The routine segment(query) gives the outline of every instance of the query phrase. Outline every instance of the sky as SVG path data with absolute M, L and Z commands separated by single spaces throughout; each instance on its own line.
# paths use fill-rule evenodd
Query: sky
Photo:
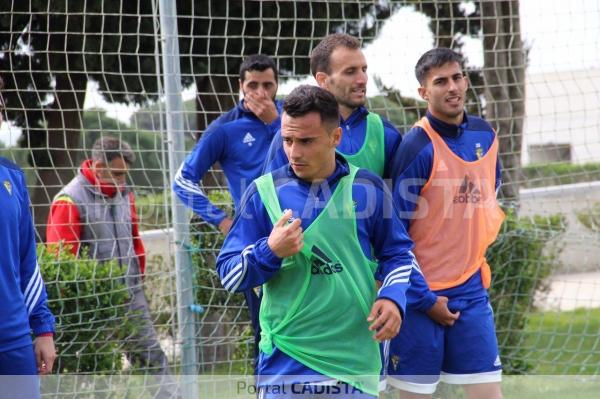
M 589 68 L 600 68 L 600 0 L 520 0 L 522 34 L 526 46 L 530 49 L 528 73 L 531 74 Z M 384 84 L 400 91 L 403 96 L 417 97 L 417 85 L 413 73 L 413 67 L 422 52 L 433 46 L 434 38 L 428 27 L 428 17 L 414 11 L 412 7 L 403 7 L 387 20 L 381 29 L 379 37 L 364 48 L 369 67 L 370 82 L 366 91 L 372 95 L 376 93 L 374 77 L 379 77 Z M 107 110 L 107 115 L 128 122 L 129 118 L 136 108 L 128 105 L 106 103 L 94 89 L 94 84 L 89 84 L 84 109 L 99 107 Z M 481 66 L 483 62 L 481 39 L 463 38 L 465 51 L 471 65 Z M 0 130 L 0 140 L 13 145 L 21 131 L 5 123 Z M 281 86 L 280 93 L 284 94 L 300 83 L 315 84 L 311 76 L 303 81 L 292 81 Z M 194 90 L 187 89 L 183 92 L 184 99 L 194 98 Z M 472 8 L 472 4 L 464 2 L 465 10 Z

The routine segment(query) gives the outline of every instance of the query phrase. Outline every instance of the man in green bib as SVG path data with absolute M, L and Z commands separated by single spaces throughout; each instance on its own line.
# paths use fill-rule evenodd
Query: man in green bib
M 263 299 L 260 310 L 261 339 L 259 346 L 258 384 L 261 398 L 334 398 L 377 398 L 381 360 L 378 342 L 390 339 L 398 333 L 406 300 L 405 294 L 413 268 L 417 269 L 411 250 L 412 244 L 392 204 L 391 196 L 381 178 L 373 173 L 350 164 L 336 150 L 343 130 L 339 127 L 338 104 L 331 93 L 316 86 L 299 86 L 284 100 L 281 135 L 289 164 L 255 180 L 245 193 L 231 230 L 224 243 L 217 262 L 217 271 L 226 290 L 236 292 L 258 286 L 263 287 Z M 378 291 L 375 284 L 375 273 L 382 278 L 382 286 Z
M 311 72 L 317 84 L 334 95 L 339 105 L 339 125 L 342 130 L 342 138 L 337 147 L 337 151 L 344 156 L 346 160 L 357 167 L 366 169 L 385 179 L 389 178 L 391 173 L 391 162 L 403 137 L 391 122 L 365 108 L 368 77 L 367 72 L 367 60 L 361 49 L 361 41 L 347 34 L 337 33 L 326 36 L 312 51 L 310 57 Z M 264 172 L 269 172 L 289 163 L 283 146 L 281 133 L 274 136 L 266 158 Z

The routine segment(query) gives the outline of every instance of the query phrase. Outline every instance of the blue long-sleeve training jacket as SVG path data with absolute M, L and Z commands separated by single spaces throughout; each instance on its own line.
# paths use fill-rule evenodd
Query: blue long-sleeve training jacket
M 266 124 L 245 108 L 242 100 L 238 105 L 211 123 L 193 150 L 187 157 L 180 168 L 173 183 L 173 191 L 183 203 L 208 222 L 216 226 L 226 217 L 225 212 L 211 203 L 200 186 L 200 181 L 204 175 L 214 163 L 219 162 L 227 179 L 228 187 L 234 202 L 235 209 L 237 210 L 241 196 L 250 183 L 260 175 L 269 146 L 275 133 L 280 127 L 280 117 L 270 124 Z M 276 100 L 276 105 L 279 115 L 281 112 L 282 101 Z
M 422 128 L 415 126 L 407 132 L 392 163 L 393 198 L 399 212 L 404 228 L 408 231 L 413 213 L 422 188 L 431 175 L 433 160 L 433 146 L 429 138 Z M 489 123 L 482 119 L 471 115 L 464 114 L 463 121 L 460 125 L 451 125 L 437 119 L 427 112 L 426 116 L 434 130 L 440 134 L 444 141 L 453 152 L 465 161 L 474 161 L 486 154 L 494 141 L 495 133 Z M 436 300 L 436 296 L 446 296 L 450 298 L 460 297 L 464 299 L 476 298 L 487 295 L 482 283 L 480 272 L 478 271 L 462 285 L 448 289 L 433 292 L 425 285 L 412 284 L 407 294 L 408 305 L 423 311 L 429 310 Z M 501 164 L 498 158 L 496 170 L 496 191 L 501 186 Z
M 29 208 L 30 202 L 24 175 L 20 167 L 5 159 L 0 157 L 0 212 L 1 216 L 0 231 L 0 304 L 0 352 L 6 352 L 32 344 L 31 331 L 36 335 L 44 333 L 54 332 L 54 318 L 47 306 L 47 294 L 37 261 L 34 228 Z
M 363 146 L 366 134 L 367 126 L 367 116 L 369 112 L 365 107 L 361 106 L 352 112 L 348 119 L 344 121 L 340 116 L 340 127 L 342 127 L 342 137 L 337 149 L 343 153 L 352 155 L 357 153 Z M 386 179 L 390 177 L 391 171 L 391 160 L 399 147 L 402 137 L 398 130 L 386 119 L 382 118 L 384 129 L 384 142 L 385 166 L 383 178 Z M 270 172 L 285 165 L 289 162 L 283 148 L 283 143 L 280 131 L 278 131 L 273 140 L 269 149 L 262 174 Z
M 413 245 L 402 225 L 391 201 L 391 195 L 381 178 L 362 168 L 357 174 L 353 190 L 353 199 L 356 203 L 356 213 L 364 217 L 357 217 L 357 233 L 361 247 L 366 257 L 378 260 L 378 275 L 384 283 L 377 297 L 393 300 L 404 313 L 405 293 L 409 283 L 409 278 L 384 280 L 398 268 L 409 265 L 413 267 L 410 277 L 410 283 L 421 278 L 421 285 L 425 283 L 411 251 Z M 232 228 L 223 245 L 217 261 L 217 270 L 224 287 L 230 291 L 243 291 L 263 284 L 275 275 L 281 266 L 281 260 L 270 249 L 267 243 L 273 225 L 257 191 L 256 185 L 252 183 L 245 194 Z M 287 165 L 272 172 L 281 208 L 294 210 L 293 217 L 301 219 L 304 230 L 312 223 L 325 206 L 340 179 L 349 173 L 348 163 L 338 154 L 335 171 L 324 183 L 312 185 L 296 177 L 291 167 Z M 316 373 L 275 348 L 271 357 L 261 353 L 258 374 L 263 376 L 276 375 L 318 375 Z

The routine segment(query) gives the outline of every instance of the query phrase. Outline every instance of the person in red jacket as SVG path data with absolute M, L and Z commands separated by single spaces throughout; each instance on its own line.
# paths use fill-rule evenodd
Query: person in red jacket
M 131 218 L 131 237 L 133 241 L 133 248 L 138 259 L 141 275 L 145 273 L 145 248 L 139 232 L 139 221 L 135 204 L 135 193 L 126 189 L 126 176 L 128 165 L 133 162 L 134 158 L 127 160 L 123 158 L 115 158 L 111 162 L 115 168 L 106 168 L 100 160 L 86 159 L 80 166 L 80 173 L 107 198 L 114 198 L 119 190 L 129 199 Z M 51 205 L 48 220 L 46 235 L 47 243 L 61 243 L 69 247 L 73 254 L 78 254 L 82 246 L 81 241 L 83 226 L 78 207 L 68 195 L 57 195 Z
M 148 304 L 143 290 L 142 277 L 145 270 L 145 256 L 143 243 L 140 237 L 134 195 L 126 183 L 128 169 L 135 160 L 134 154 L 129 144 L 116 138 L 104 136 L 95 142 L 92 149 L 92 157 L 82 163 L 78 175 L 59 192 L 52 203 L 48 219 L 46 236 L 48 244 L 58 244 L 69 247 L 74 254 L 80 255 L 85 253 L 90 257 L 101 262 L 115 259 L 127 270 L 126 278 L 130 299 L 129 308 L 135 318 L 136 331 L 128 337 L 126 344 L 126 354 L 130 362 L 137 362 L 161 378 L 157 384 L 159 391 L 155 397 L 161 398 L 174 397 L 176 389 L 166 357 L 159 344 L 156 331 L 153 326 Z

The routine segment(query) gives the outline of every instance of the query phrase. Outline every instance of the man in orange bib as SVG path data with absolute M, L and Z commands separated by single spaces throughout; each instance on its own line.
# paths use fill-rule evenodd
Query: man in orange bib
M 417 62 L 415 73 L 420 85 L 419 94 L 428 104 L 427 115 L 415 124 L 402 141 L 393 164 L 394 198 L 409 234 L 415 243 L 414 252 L 428 286 L 411 285 L 409 292 L 406 321 L 399 334 L 391 343 L 388 371 L 388 384 L 401 390 L 400 398 L 430 398 L 441 378 L 446 383 L 463 385 L 469 399 L 498 399 L 502 397 L 500 386 L 501 368 L 492 310 L 487 291 L 490 284 L 490 269 L 485 258 L 486 249 L 495 240 L 504 216 L 495 198 L 500 182 L 500 167 L 498 159 L 498 140 L 492 127 L 482 119 L 466 114 L 464 107 L 468 83 L 461 66 L 461 56 L 450 49 L 438 48 L 426 52 Z

